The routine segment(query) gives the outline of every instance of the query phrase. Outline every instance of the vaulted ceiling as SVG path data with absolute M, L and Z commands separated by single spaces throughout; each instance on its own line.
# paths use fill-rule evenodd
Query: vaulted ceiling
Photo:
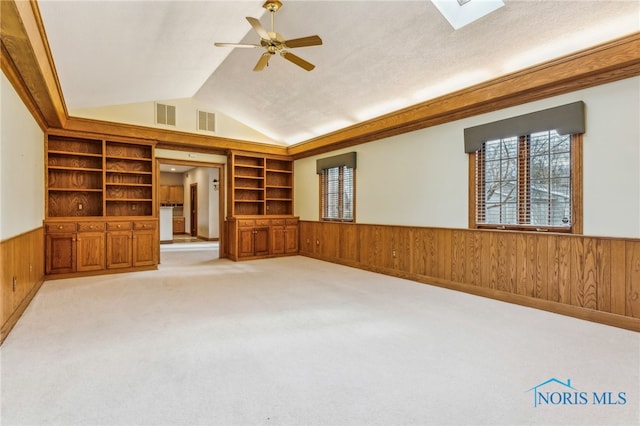
M 260 72 L 252 71 L 262 51 L 257 49 L 235 49 L 214 47 L 213 42 L 258 43 L 260 39 L 244 17 L 260 18 L 264 27 L 270 30 L 269 14 L 261 6 L 264 1 L 118 1 L 94 0 L 70 1 L 38 0 L 38 5 L 69 115 L 76 110 L 177 98 L 192 98 L 288 146 L 408 106 L 640 30 L 640 1 L 504 0 L 504 6 L 456 31 L 431 1 L 286 1 L 276 16 L 276 30 L 288 39 L 318 34 L 324 45 L 295 49 L 295 53 L 317 66 L 310 73 L 279 57 L 271 59 L 269 67 Z

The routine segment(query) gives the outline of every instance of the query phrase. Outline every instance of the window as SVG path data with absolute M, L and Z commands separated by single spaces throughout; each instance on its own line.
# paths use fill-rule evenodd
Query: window
M 475 207 L 475 227 L 497 227 L 507 229 L 525 229 L 550 230 L 564 232 L 581 232 L 581 220 L 577 200 L 581 191 L 581 172 L 577 158 L 581 152 L 581 135 L 562 135 L 554 130 L 486 141 L 473 157 L 475 181 L 474 201 Z
M 328 221 L 354 221 L 354 184 L 355 170 L 354 168 L 342 165 L 321 170 L 320 176 L 321 184 L 321 219 Z
M 353 222 L 355 217 L 355 174 L 357 155 L 356 151 L 335 156 L 316 160 L 316 171 L 320 178 L 320 220 L 327 221 L 336 221 Z
M 585 105 L 583 101 L 575 102 L 464 129 L 464 150 L 469 154 L 469 227 L 474 228 L 482 227 L 582 233 L 582 136 L 585 132 Z

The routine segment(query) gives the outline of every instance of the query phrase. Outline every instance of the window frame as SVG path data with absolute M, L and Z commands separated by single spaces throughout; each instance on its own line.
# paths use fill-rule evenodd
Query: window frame
M 339 166 L 329 167 L 321 170 L 321 173 L 318 174 L 319 178 L 319 220 L 322 222 L 332 222 L 355 223 L 356 211 L 356 168 L 345 165 L 341 165 Z M 339 176 L 338 177 L 338 200 L 340 216 L 343 216 L 344 212 L 344 200 L 342 196 L 344 185 L 344 168 L 348 168 L 351 169 L 352 180 L 351 184 L 352 188 L 352 192 L 351 196 L 352 200 L 352 218 L 343 218 L 345 217 L 333 218 L 325 217 L 325 206 L 328 204 L 326 200 L 327 193 L 325 190 L 325 177 L 329 169 L 339 168 L 338 169 Z
M 469 153 L 469 172 L 468 176 L 469 182 L 468 186 L 469 190 L 468 200 L 469 206 L 469 215 L 468 220 L 470 229 L 483 229 L 525 231 L 552 232 L 576 234 L 583 234 L 583 169 L 582 165 L 583 159 L 583 135 L 579 133 L 571 135 L 571 151 L 570 158 L 571 176 L 570 180 L 571 184 L 571 210 L 572 224 L 568 227 L 546 226 L 519 224 L 491 224 L 477 223 L 477 208 L 478 208 L 476 196 L 479 184 L 483 186 L 484 182 L 477 182 L 476 175 L 476 160 L 478 153 L 474 152 Z M 521 188 L 518 192 L 518 203 L 523 203 L 523 196 Z M 527 172 L 518 166 L 518 175 L 520 176 Z M 519 139 L 529 136 L 527 135 L 520 135 Z M 519 183 L 523 180 L 519 178 Z

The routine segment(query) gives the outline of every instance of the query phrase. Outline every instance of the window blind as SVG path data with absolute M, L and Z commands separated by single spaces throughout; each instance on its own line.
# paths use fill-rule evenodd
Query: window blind
M 354 197 L 355 184 L 356 152 L 351 152 L 344 154 L 317 160 L 317 172 L 320 176 L 320 204 L 321 210 L 320 214 L 322 220 L 346 221 L 354 221 L 354 206 L 355 202 Z
M 346 166 L 340 166 L 321 170 L 321 215 L 323 220 L 331 220 L 352 221 L 354 217 L 354 169 Z
M 557 131 L 553 130 L 483 142 L 482 148 L 476 154 L 476 223 L 481 224 L 510 226 L 517 225 L 539 227 L 551 227 L 570 228 L 572 223 L 571 135 L 560 135 Z

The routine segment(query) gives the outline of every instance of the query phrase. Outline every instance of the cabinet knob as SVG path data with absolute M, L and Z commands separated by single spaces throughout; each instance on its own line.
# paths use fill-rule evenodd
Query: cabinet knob
M 89 228 L 92 229 L 95 227 L 92 225 L 90 225 Z
M 118 223 L 117 228 L 121 228 L 121 224 L 120 226 Z
M 64 228 L 62 227 L 64 226 L 60 225 L 59 224 L 58 229 L 62 230 Z

